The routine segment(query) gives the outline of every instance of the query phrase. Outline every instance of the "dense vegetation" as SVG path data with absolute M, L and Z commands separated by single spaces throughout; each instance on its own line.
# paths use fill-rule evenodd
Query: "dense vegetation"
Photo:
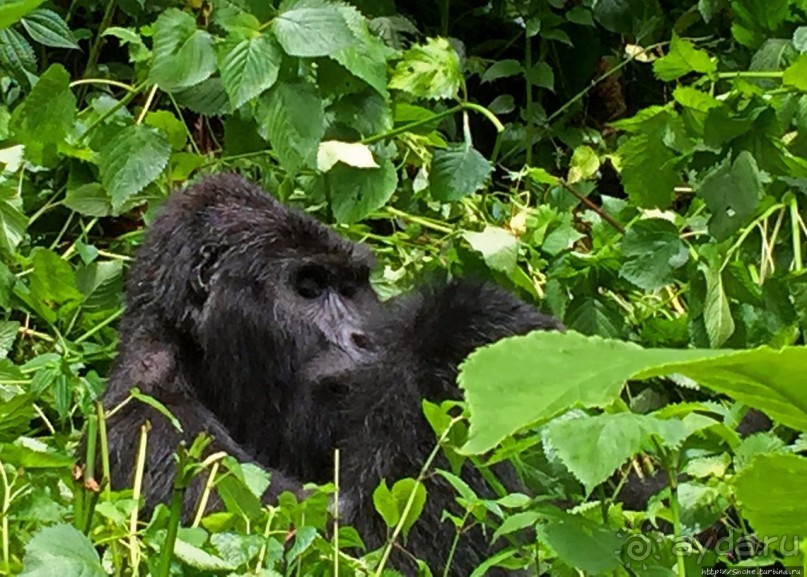
M 95 405 L 116 350 L 116 322 L 122 314 L 122 278 L 154 210 L 170 190 L 206 173 L 235 169 L 374 249 L 380 260 L 373 284 L 385 298 L 406 289 L 418 278 L 468 274 L 491 278 L 564 320 L 570 333 L 530 335 L 474 353 L 461 374 L 471 421 L 452 418 L 449 407 L 423 406 L 452 464 L 513 459 L 531 492 L 481 500 L 450 471 L 437 472 L 454 485 L 466 515 L 446 521 L 458 529 L 484 522 L 503 547 L 490 564 L 533 568 L 551 575 L 693 575 L 708 567 L 803 565 L 807 532 L 806 445 L 807 410 L 807 281 L 803 252 L 807 229 L 807 3 L 803 0 L 422 0 L 288 1 L 0 0 L 0 497 L 0 575 L 381 575 L 388 551 L 362 551 L 360 535 L 345 526 L 333 532 L 327 505 L 338 485 L 325 486 L 303 503 L 289 496 L 276 507 L 260 508 L 256 496 L 268 481 L 261 472 L 226 459 L 198 462 L 201 443 L 180 452 L 184 475 L 220 476 L 227 509 L 180 528 L 167 508 L 138 523 L 137 491 L 110 492 L 103 472 L 74 469 L 81 428 L 104 432 L 103 411 Z M 417 479 L 390 479 L 375 492 L 376 508 L 401 540 L 425 497 Z M 534 528 L 534 540 L 517 536 L 522 528 Z

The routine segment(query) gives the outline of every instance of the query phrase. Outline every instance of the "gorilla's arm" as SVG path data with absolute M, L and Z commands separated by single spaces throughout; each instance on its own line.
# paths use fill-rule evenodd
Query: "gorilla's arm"
M 113 409 L 127 398 L 131 389 L 136 387 L 143 393 L 159 400 L 176 417 L 183 427 L 181 432 L 161 413 L 149 405 L 133 399 L 112 414 L 108 421 L 111 483 L 116 490 L 132 486 L 141 427 L 146 421 L 150 422 L 144 477 L 144 492 L 146 496 L 146 509 L 150 510 L 159 503 L 166 503 L 170 497 L 176 466 L 173 455 L 182 440 L 189 445 L 199 433 L 206 432 L 214 438 L 208 452 L 224 451 L 243 463 L 255 461 L 231 436 L 216 416 L 197 399 L 187 380 L 178 348 L 165 333 L 165 329 L 146 320 L 137 325 L 127 319 L 121 325 L 121 352 L 110 375 L 107 391 L 103 400 L 106 411 Z M 270 470 L 271 482 L 263 500 L 273 503 L 279 494 L 288 490 L 301 495 L 301 485 L 278 472 Z M 183 517 L 188 518 L 198 502 L 204 485 L 204 479 L 200 477 L 193 482 L 187 491 Z M 213 493 L 208 507 L 218 506 L 217 496 Z
M 417 476 L 436 443 L 435 435 L 422 413 L 422 399 L 437 403 L 444 400 L 462 398 L 456 382 L 458 364 L 474 349 L 505 337 L 540 330 L 564 329 L 558 321 L 542 314 L 498 287 L 486 284 L 460 281 L 441 287 L 425 288 L 395 305 L 400 323 L 396 329 L 390 328 L 391 341 L 379 366 L 367 370 L 353 379 L 345 403 L 345 436 L 340 445 L 343 451 L 342 485 L 345 489 L 340 507 L 345 522 L 362 528 L 375 527 L 371 533 L 364 533 L 368 546 L 377 547 L 383 543 L 386 528 L 373 507 L 372 492 L 383 478 L 391 484 L 400 478 Z M 420 519 L 412 529 L 405 547 L 418 557 L 432 561 L 445 559 L 454 538 L 453 526 L 441 520 L 443 509 L 459 514 L 454 490 L 440 475 L 431 475 L 426 482 L 428 500 Z M 453 560 L 451 575 L 469 575 L 475 567 L 491 554 L 489 540 L 478 527 L 464 533 L 459 548 L 462 553 Z M 461 477 L 481 496 L 492 497 L 491 492 L 479 471 L 466 464 Z M 507 487 L 517 488 L 519 484 L 511 467 L 496 470 Z M 399 567 L 406 564 L 404 553 L 393 560 Z M 449 468 L 441 454 L 436 465 L 441 468 Z M 430 567 L 440 573 L 442 567 Z

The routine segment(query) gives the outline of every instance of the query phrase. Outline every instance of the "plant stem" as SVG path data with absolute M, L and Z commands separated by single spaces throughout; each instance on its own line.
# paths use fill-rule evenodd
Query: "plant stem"
M 529 72 L 532 68 L 532 39 L 529 35 L 525 33 L 525 60 L 524 67 L 525 71 L 526 97 L 526 120 L 525 143 L 525 161 L 527 166 L 532 166 L 532 159 L 533 143 L 535 135 L 533 91 L 533 84 Z
M 791 222 L 791 229 L 793 252 L 793 270 L 797 272 L 801 271 L 803 267 L 800 230 L 799 222 L 798 205 L 795 195 L 790 198 L 789 203 Z
M 566 190 L 593 211 L 614 228 L 622 234 L 625 234 L 625 228 L 610 215 L 594 203 L 589 199 L 578 192 L 570 185 L 562 179 L 557 179 L 560 186 Z

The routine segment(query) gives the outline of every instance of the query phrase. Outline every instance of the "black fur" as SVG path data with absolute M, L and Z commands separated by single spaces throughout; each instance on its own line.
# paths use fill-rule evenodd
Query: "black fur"
M 372 505 L 372 493 L 380 481 L 416 476 L 435 444 L 435 436 L 422 414 L 421 402 L 461 398 L 455 382 L 458 364 L 476 347 L 531 330 L 561 328 L 559 324 L 493 285 L 464 282 L 426 288 L 382 306 L 367 280 L 372 260 L 367 248 L 347 241 L 307 216 L 282 206 L 260 189 L 235 176 L 217 176 L 172 196 L 152 225 L 127 285 L 127 311 L 120 328 L 120 351 L 104 400 L 107 409 L 122 401 L 133 386 L 163 402 L 181 420 L 186 434 L 180 436 L 160 413 L 142 403 L 130 402 L 109 420 L 113 486 L 128 486 L 140 424 L 148 418 L 152 422 L 145 485 L 148 508 L 168 498 L 174 467 L 171 455 L 181 438 L 188 440 L 205 429 L 216 438 L 215 450 L 224 450 L 241 460 L 257 462 L 274 473 L 266 499 L 271 500 L 286 489 L 300 493 L 301 482 L 330 480 L 333 449 L 342 449 L 340 522 L 355 526 L 372 549 L 382 545 L 388 532 Z M 454 492 L 439 475 L 427 479 L 428 500 L 420 521 L 412 528 L 404 548 L 440 573 L 455 533 L 451 525 L 440 521 L 443 509 L 457 511 Z M 486 536 L 473 530 L 464 534 L 454 558 L 451 575 L 468 575 L 490 552 Z M 490 495 L 479 472 L 467 466 L 462 476 L 479 494 Z M 399 547 L 392 563 L 408 573 L 414 570 Z M 189 504 L 198 498 L 198 485 L 189 493 Z M 507 483 L 517 484 L 509 469 L 504 471 Z

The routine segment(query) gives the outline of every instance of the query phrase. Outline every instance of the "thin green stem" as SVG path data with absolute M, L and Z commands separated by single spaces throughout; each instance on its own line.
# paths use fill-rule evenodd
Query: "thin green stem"
M 716 76 L 719 79 L 732 79 L 737 78 L 760 79 L 782 79 L 784 72 L 782 71 L 735 71 L 733 72 L 729 72 L 717 73 Z
M 74 341 L 77 344 L 86 340 L 107 326 L 115 321 L 119 318 L 124 314 L 124 310 L 120 309 L 114 313 L 109 317 L 89 330 Z
M 388 213 L 394 216 L 400 217 L 430 229 L 447 234 L 451 234 L 455 231 L 451 228 L 433 221 L 433 220 L 407 213 L 388 205 L 384 210 Z
M 791 240 L 793 248 L 793 270 L 797 272 L 801 271 L 803 267 L 801 240 L 798 209 L 798 204 L 795 195 L 792 195 L 789 201 L 791 228 Z
M 116 0 L 109 0 L 107 5 L 96 35 L 90 50 L 87 62 L 82 76 L 87 77 L 96 66 L 100 53 L 101 46 L 104 37 L 102 33 L 110 26 L 114 12 Z M 83 100 L 85 94 L 82 92 L 80 100 Z
M 134 89 L 127 94 L 113 106 L 109 108 L 106 112 L 97 118 L 78 138 L 79 141 L 83 140 L 97 128 L 121 108 L 129 104 L 142 90 L 146 86 L 146 81 L 135 86 Z
M 129 85 L 119 81 L 102 78 L 87 78 L 74 81 L 69 84 L 70 88 L 72 88 L 83 85 L 94 84 L 109 85 L 126 90 L 130 92 L 135 90 L 135 87 Z
M 530 74 L 525 74 L 526 106 L 525 154 L 525 161 L 528 166 L 532 166 L 533 141 L 535 136 L 533 89 L 533 85 Z M 529 35 L 525 34 L 525 70 L 530 71 L 532 67 L 532 39 Z

